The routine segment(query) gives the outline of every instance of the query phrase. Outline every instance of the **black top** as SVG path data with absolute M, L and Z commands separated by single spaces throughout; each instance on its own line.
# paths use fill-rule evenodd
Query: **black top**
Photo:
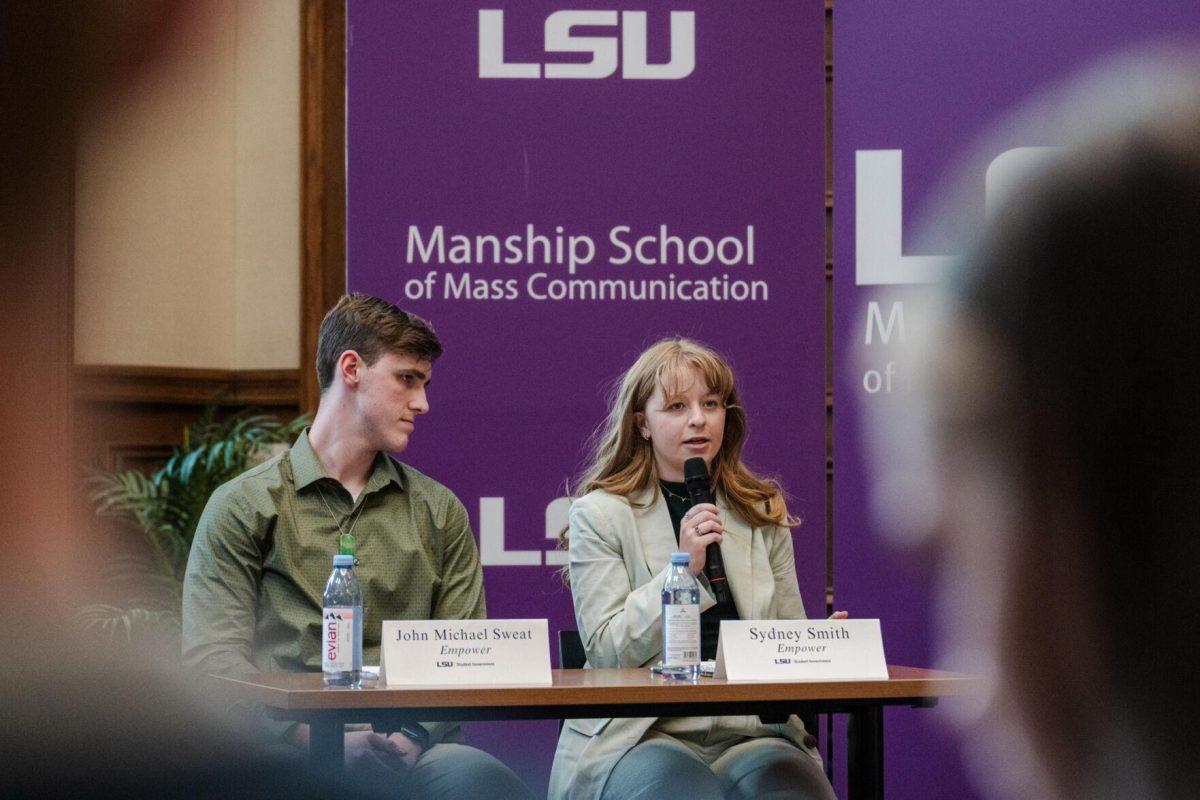
M 714 605 L 702 613 L 700 621 L 701 633 L 701 657 L 705 660 L 715 660 L 721 620 L 739 620 L 739 615 L 733 601 L 731 591 L 727 602 Z M 659 480 L 660 486 L 669 512 L 676 540 L 678 545 L 680 526 L 683 516 L 692 505 L 688 497 L 686 484 Z M 703 582 L 708 583 L 702 572 L 698 579 Z

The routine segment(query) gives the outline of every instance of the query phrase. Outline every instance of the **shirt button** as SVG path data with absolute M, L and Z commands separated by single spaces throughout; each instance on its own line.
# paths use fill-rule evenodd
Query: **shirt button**
M 818 740 L 814 735 L 806 733 L 803 739 L 803 745 L 809 749 L 815 749 L 818 744 Z

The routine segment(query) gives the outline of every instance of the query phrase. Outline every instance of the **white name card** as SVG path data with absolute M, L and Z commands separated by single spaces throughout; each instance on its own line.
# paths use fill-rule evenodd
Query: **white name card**
M 551 685 L 548 627 L 547 619 L 520 619 L 516 620 L 407 620 L 382 622 L 380 685 L 394 686 L 485 685 Z
M 722 621 L 714 677 L 737 681 L 799 681 L 886 680 L 888 676 L 879 620 L 874 619 Z

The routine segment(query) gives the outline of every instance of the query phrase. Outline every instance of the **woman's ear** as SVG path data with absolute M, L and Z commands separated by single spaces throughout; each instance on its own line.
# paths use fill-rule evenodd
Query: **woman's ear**
M 646 418 L 644 412 L 635 412 L 634 419 L 635 427 L 642 438 L 649 441 L 650 435 L 649 429 L 646 424 Z

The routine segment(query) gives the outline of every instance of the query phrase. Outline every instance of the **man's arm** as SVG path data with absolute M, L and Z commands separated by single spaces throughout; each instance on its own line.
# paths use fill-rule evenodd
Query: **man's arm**
M 443 528 L 444 546 L 442 557 L 442 582 L 440 591 L 432 606 L 434 619 L 483 619 L 487 616 L 481 564 L 466 508 L 457 498 L 451 495 L 448 500 Z
M 236 675 L 258 672 L 252 659 L 258 598 L 264 555 L 262 548 L 269 532 L 270 518 L 253 512 L 226 487 L 220 487 L 210 498 L 198 524 L 185 573 L 182 603 L 182 652 L 184 668 L 198 675 Z M 237 702 L 233 707 L 274 738 L 282 738 L 294 727 L 294 723 L 270 719 L 262 706 Z
M 203 512 L 195 534 L 184 579 L 182 605 L 182 639 L 184 668 L 200 674 L 236 675 L 257 671 L 252 661 L 254 630 L 263 557 L 253 524 L 254 518 L 224 487 L 213 494 Z
M 457 498 L 450 494 L 444 513 L 444 519 L 441 526 L 444 544 L 442 556 L 442 580 L 441 589 L 431 606 L 433 619 L 484 619 L 487 615 L 482 570 L 467 511 Z M 421 726 L 428 731 L 431 743 L 436 743 L 453 737 L 458 731 L 458 722 L 424 722 Z

